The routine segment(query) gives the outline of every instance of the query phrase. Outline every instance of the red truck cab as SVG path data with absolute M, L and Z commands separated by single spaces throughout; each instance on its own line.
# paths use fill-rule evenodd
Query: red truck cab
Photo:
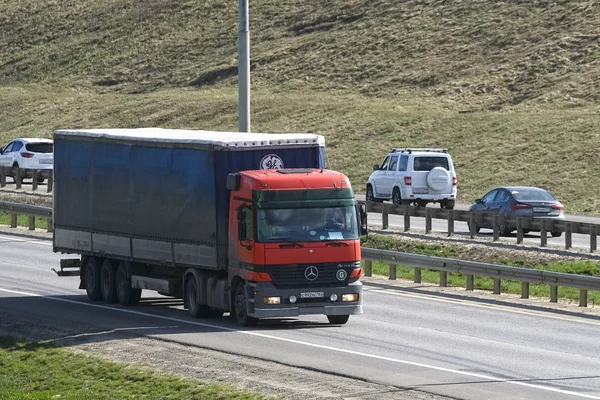
M 230 191 L 228 269 L 229 284 L 232 289 L 231 310 L 241 324 L 250 325 L 260 318 L 297 316 L 307 314 L 325 314 L 331 323 L 344 324 L 350 315 L 362 313 L 362 283 L 358 280 L 363 274 L 361 263 L 360 234 L 366 230 L 366 216 L 357 204 L 349 180 L 344 174 L 330 170 L 310 169 L 245 170 L 228 176 L 227 187 Z

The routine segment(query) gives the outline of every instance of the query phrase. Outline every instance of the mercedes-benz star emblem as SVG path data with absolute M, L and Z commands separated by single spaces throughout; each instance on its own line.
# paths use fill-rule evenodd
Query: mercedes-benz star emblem
M 307 280 L 312 281 L 316 280 L 318 276 L 318 269 L 314 266 L 309 266 L 305 271 L 305 276 Z

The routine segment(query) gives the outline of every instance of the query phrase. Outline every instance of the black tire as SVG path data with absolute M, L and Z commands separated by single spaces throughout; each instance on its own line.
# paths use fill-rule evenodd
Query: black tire
M 477 226 L 475 230 L 475 232 L 477 235 L 480 231 L 480 227 Z M 469 222 L 467 222 L 469 233 L 471 232 L 471 226 Z
M 366 197 L 365 195 L 366 201 L 381 202 L 384 200 L 376 198 L 374 196 L 374 192 L 372 186 L 373 185 L 368 184 L 366 190 Z
M 100 270 L 97 264 L 97 260 L 92 257 L 87 257 L 84 266 L 84 279 L 86 290 L 87 295 L 90 300 L 95 301 L 101 300 L 102 296 L 100 288 Z
M 121 262 L 117 268 L 116 279 L 116 288 L 118 300 L 121 305 L 127 306 L 134 305 L 138 304 L 141 298 L 142 289 L 137 289 L 132 288 L 131 283 L 131 279 L 127 277 L 127 270 L 125 262 Z
M 328 320 L 331 324 L 342 325 L 347 323 L 349 319 L 349 315 L 328 315 L 327 318 Z
M 245 289 L 245 284 L 242 282 L 237 286 L 235 291 L 233 313 L 235 317 L 237 323 L 243 326 L 253 326 L 257 324 L 258 320 L 257 318 L 251 317 L 247 315 L 248 300 Z
M 185 297 L 184 302 L 189 314 L 194 318 L 218 318 L 223 316 L 223 311 L 213 309 L 206 305 L 200 305 L 198 295 L 198 283 L 195 275 L 192 275 L 187 279 L 186 284 Z
M 416 202 L 419 207 L 426 207 L 428 203 L 427 201 L 421 200 Z
M 441 208 L 444 208 L 449 210 L 453 210 L 455 206 L 455 201 L 453 200 L 449 200 L 441 203 Z
M 502 225 L 500 225 L 499 230 L 499 235 L 502 236 L 510 236 L 510 235 L 512 232 L 512 230 L 508 229 L 506 226 Z
M 106 303 L 115 303 L 118 301 L 116 283 L 116 269 L 110 259 L 105 259 L 102 264 L 100 268 L 100 288 L 102 297 Z
M 403 200 L 401 196 L 400 192 L 398 188 L 394 188 L 392 196 L 392 203 L 398 205 L 409 205 L 411 201 L 407 200 Z
M 562 236 L 562 232 L 556 231 L 552 231 L 551 234 L 551 236 L 557 238 L 555 237 L 560 237 Z

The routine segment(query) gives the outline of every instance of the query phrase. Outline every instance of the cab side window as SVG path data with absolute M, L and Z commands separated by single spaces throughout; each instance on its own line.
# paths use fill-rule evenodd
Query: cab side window
M 408 155 L 402 155 L 400 158 L 399 166 L 398 171 L 407 171 L 408 163 L 408 159 L 409 159 Z
M 398 163 L 398 156 L 396 155 L 394 156 L 392 156 L 391 159 L 389 167 L 389 171 L 396 171 Z
M 384 160 L 380 168 L 380 170 L 384 170 L 382 171 L 388 170 L 388 169 L 390 162 L 390 158 L 388 155 Z

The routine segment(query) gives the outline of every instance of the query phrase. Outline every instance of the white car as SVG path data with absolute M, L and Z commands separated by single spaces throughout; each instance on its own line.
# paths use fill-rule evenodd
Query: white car
M 11 141 L 0 151 L 0 166 L 16 167 L 42 170 L 43 169 L 53 169 L 53 141 L 48 139 L 36 138 L 19 138 Z
M 439 203 L 442 208 L 453 209 L 455 204 L 457 193 L 457 177 L 450 154 L 444 149 L 416 148 L 398 148 L 387 154 L 381 166 L 374 165 L 374 171 L 368 179 L 366 190 L 366 200 L 371 201 L 378 201 L 391 200 L 395 204 L 415 204 L 424 207 L 428 202 Z

